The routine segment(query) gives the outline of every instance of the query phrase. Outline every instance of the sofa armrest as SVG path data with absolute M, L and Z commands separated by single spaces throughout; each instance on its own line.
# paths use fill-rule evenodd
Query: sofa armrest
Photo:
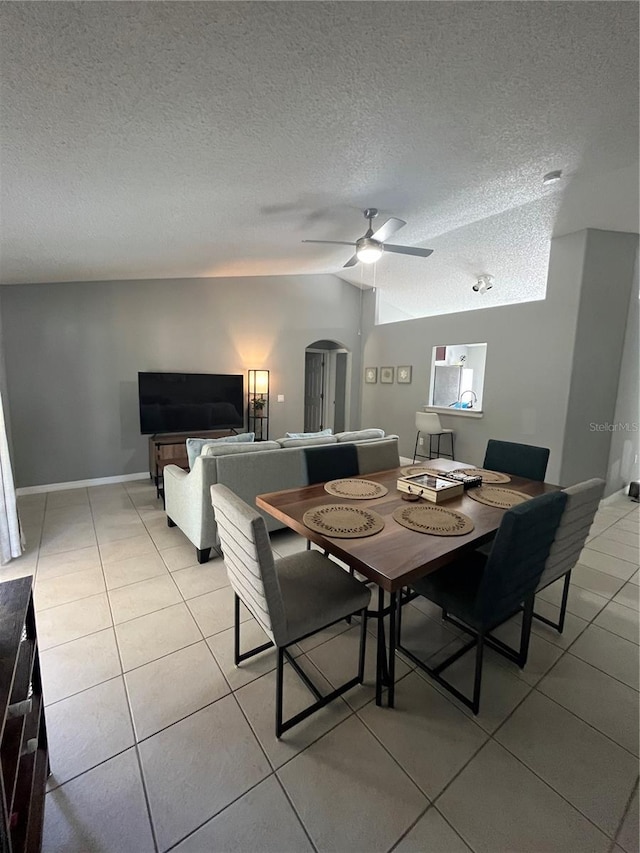
M 163 480 L 165 484 L 168 479 L 178 480 L 178 481 L 186 479 L 189 473 L 183 469 L 176 465 L 166 465 L 163 470 Z
M 164 470 L 164 484 L 165 510 L 167 515 L 199 550 L 218 546 L 217 528 L 210 500 L 209 487 L 217 482 L 216 458 L 196 457 L 192 471 L 186 472 L 174 465 L 167 465 Z

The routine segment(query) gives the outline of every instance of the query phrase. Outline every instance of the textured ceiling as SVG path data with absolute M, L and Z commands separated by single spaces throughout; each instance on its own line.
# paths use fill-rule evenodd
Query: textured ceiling
M 550 236 L 587 226 L 637 231 L 638 89 L 638 5 L 625 2 L 533 2 L 261 2 L 1 3 L 2 91 L 0 282 L 8 283 L 333 272 L 380 289 L 381 298 L 408 317 L 544 297 Z M 352 240 L 366 230 L 361 210 L 368 205 L 409 221 L 392 242 L 433 247 L 437 251 L 427 260 L 387 255 L 375 268 L 341 270 L 350 248 L 302 245 L 302 238 Z M 494 274 L 494 290 L 481 296 L 470 290 L 477 273 Z M 552 188 L 542 187 L 541 175 L 560 167 L 568 178 Z

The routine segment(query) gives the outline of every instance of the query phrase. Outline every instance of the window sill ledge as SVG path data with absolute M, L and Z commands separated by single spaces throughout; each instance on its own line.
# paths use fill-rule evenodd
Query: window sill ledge
M 434 412 L 443 415 L 458 417 L 477 419 L 480 419 L 484 417 L 484 413 L 482 410 L 474 409 L 456 409 L 448 407 L 430 406 L 424 406 L 423 409 L 426 412 Z

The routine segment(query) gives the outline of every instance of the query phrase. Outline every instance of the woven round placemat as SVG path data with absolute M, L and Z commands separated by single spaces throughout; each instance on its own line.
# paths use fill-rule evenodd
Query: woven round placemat
M 491 484 L 508 483 L 511 479 L 508 475 L 498 472 L 480 468 L 469 467 L 465 468 L 456 469 L 455 473 L 459 473 L 471 476 L 481 476 L 484 484 Z
M 466 491 L 466 495 L 480 503 L 490 506 L 505 509 L 509 509 L 530 499 L 530 496 L 508 489 L 492 486 L 487 486 L 483 485 Z
M 408 529 L 418 532 L 441 536 L 454 536 L 468 534 L 475 528 L 471 519 L 462 513 L 436 505 L 419 504 L 400 507 L 393 512 L 393 519 Z
M 380 532 L 384 527 L 384 519 L 377 513 L 371 510 L 351 505 L 327 504 L 315 508 L 304 513 L 302 522 L 310 529 L 321 534 L 336 538 L 358 538 L 367 537 Z
M 446 472 L 434 468 L 430 468 L 425 465 L 412 465 L 400 469 L 402 477 L 423 474 L 428 474 L 433 476 L 446 477 Z
M 324 487 L 325 491 L 334 496 L 352 499 L 371 499 L 384 496 L 389 491 L 386 487 L 373 481 L 358 479 L 347 478 L 345 479 L 339 479 L 327 482 Z

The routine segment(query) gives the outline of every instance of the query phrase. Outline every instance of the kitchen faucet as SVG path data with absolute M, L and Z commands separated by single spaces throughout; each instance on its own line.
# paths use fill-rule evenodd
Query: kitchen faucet
M 471 394 L 473 399 L 464 407 L 467 408 L 472 408 L 475 403 L 477 403 L 477 396 L 475 392 L 471 390 L 467 390 L 462 392 L 459 396 L 458 401 L 459 403 L 463 403 L 463 397 L 467 394 Z

